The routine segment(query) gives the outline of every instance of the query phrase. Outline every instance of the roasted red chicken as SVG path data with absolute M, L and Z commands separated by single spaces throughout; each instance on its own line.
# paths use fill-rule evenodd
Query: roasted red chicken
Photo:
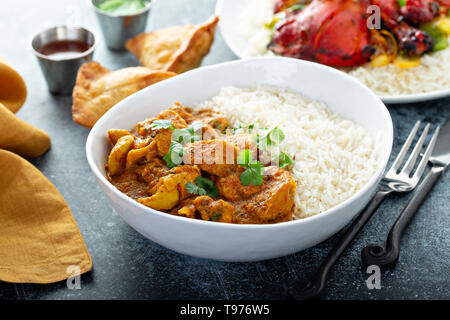
M 438 16 L 447 13 L 450 6 L 450 0 L 311 0 L 277 0 L 274 9 L 275 13 L 284 13 L 284 17 L 276 23 L 269 49 L 276 54 L 309 60 L 336 67 L 349 67 L 361 65 L 365 63 L 382 53 L 386 54 L 391 57 L 400 52 L 407 57 L 419 56 L 434 49 L 435 41 L 431 35 L 419 27 L 423 24 L 432 21 Z M 367 8 L 374 5 L 378 7 L 381 20 L 381 30 L 368 29 L 368 16 L 373 13 Z

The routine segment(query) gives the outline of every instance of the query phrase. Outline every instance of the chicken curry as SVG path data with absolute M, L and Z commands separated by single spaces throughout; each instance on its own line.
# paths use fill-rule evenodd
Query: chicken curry
M 265 134 L 249 134 L 254 125 L 244 126 L 240 124 L 231 128 L 230 123 L 219 113 L 212 110 L 203 110 L 195 111 L 176 103 L 166 110 L 161 111 L 158 116 L 141 121 L 130 131 L 122 129 L 112 129 L 108 131 L 109 138 L 113 146 L 105 167 L 108 179 L 119 190 L 145 206 L 174 215 L 217 222 L 262 224 L 275 223 L 290 220 L 295 207 L 294 200 L 296 184 L 288 170 L 294 161 L 284 152 L 277 154 L 277 165 L 272 165 L 271 159 L 264 150 L 285 138 L 277 127 L 270 129 L 265 128 Z

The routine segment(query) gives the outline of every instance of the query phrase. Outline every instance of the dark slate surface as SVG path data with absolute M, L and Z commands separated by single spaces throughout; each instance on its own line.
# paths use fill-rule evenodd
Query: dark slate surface
M 50 95 L 30 47 L 31 38 L 37 32 L 48 27 L 72 21 L 97 32 L 100 43 L 93 58 L 112 70 L 138 64 L 131 54 L 109 52 L 104 45 L 94 14 L 84 1 L 68 0 L 48 0 L 44 2 L 3 0 L 0 5 L 0 52 L 25 78 L 29 92 L 27 102 L 18 113 L 19 117 L 47 131 L 52 136 L 52 147 L 48 153 L 32 161 L 58 188 L 70 206 L 93 259 L 94 271 L 82 276 L 81 290 L 69 290 L 64 282 L 46 285 L 0 283 L 0 299 L 264 299 L 285 299 L 287 286 L 297 278 L 311 275 L 337 240 L 339 234 L 312 248 L 290 256 L 256 263 L 225 263 L 199 259 L 179 254 L 164 248 L 144 238 L 125 223 L 109 205 L 89 169 L 85 154 L 85 142 L 89 131 L 71 121 L 71 98 Z M 449 189 L 450 173 L 446 172 L 420 210 L 403 237 L 400 260 L 394 272 L 383 274 L 380 290 L 368 290 L 365 284 L 366 274 L 361 271 L 360 251 L 367 243 L 383 241 L 390 227 L 410 196 L 390 196 L 336 266 L 329 280 L 329 285 L 324 298 L 329 299 L 450 299 L 450 216 Z M 148 22 L 147 31 L 178 24 L 202 22 L 214 13 L 215 0 L 161 0 L 155 3 Z M 415 120 L 420 119 L 440 123 L 450 117 L 450 98 L 430 102 L 389 107 L 395 126 L 395 155 Z M 219 32 L 210 53 L 204 60 L 204 65 L 218 63 L 236 58 L 226 46 Z

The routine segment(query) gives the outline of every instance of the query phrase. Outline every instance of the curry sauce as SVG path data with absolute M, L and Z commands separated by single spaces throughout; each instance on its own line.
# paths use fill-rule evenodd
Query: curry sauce
M 139 123 L 130 131 L 122 129 L 110 129 L 108 134 L 113 147 L 105 167 L 108 179 L 117 189 L 145 206 L 171 214 L 190 218 L 232 223 L 260 224 L 275 223 L 290 220 L 295 207 L 294 200 L 296 183 L 288 171 L 271 164 L 259 155 L 261 150 L 250 134 L 232 129 L 227 119 L 214 110 L 206 110 L 194 111 L 177 103 L 165 110 L 161 111 L 157 117 L 147 119 Z M 259 161 L 248 161 L 244 165 L 238 161 L 244 156 Z

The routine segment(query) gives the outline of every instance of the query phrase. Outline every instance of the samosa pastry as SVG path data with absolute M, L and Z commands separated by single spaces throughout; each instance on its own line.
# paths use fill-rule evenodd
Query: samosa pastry
M 112 72 L 107 69 L 96 62 L 87 62 L 80 67 L 73 92 L 73 103 L 72 110 L 73 120 L 77 123 L 89 128 L 91 128 L 100 117 L 108 110 L 120 101 L 132 94 L 148 86 L 176 75 L 174 72 L 154 71 L 144 67 L 131 67 L 118 70 Z
M 180 73 L 193 69 L 199 66 L 203 58 L 209 51 L 214 38 L 215 27 L 219 19 L 216 15 L 204 23 L 199 25 L 193 25 L 175 26 L 151 32 L 140 34 L 126 42 L 126 48 L 136 56 L 142 65 L 154 70 L 162 70 Z

